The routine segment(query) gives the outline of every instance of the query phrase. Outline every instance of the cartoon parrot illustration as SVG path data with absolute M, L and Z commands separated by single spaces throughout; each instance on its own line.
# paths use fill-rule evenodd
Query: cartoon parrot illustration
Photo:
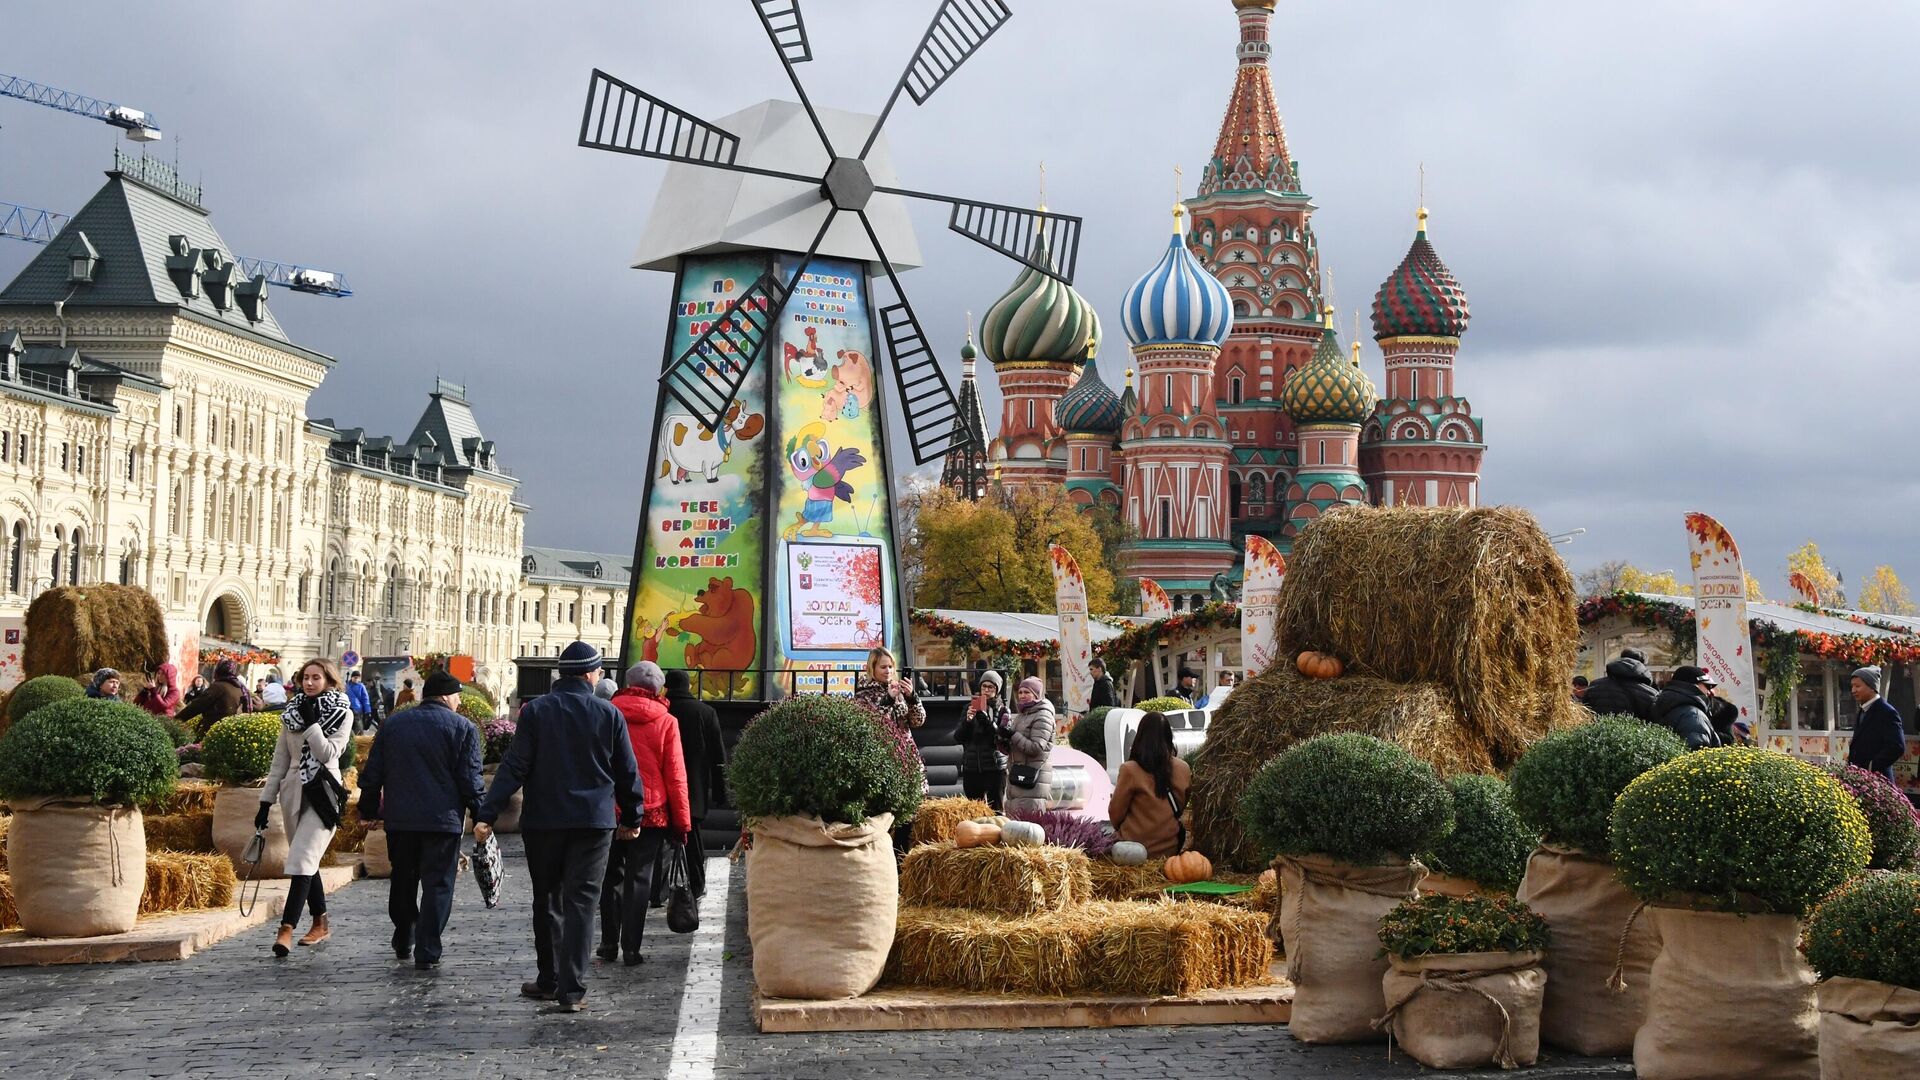
M 856 449 L 847 446 L 833 452 L 827 441 L 825 424 L 813 421 L 800 429 L 786 443 L 787 460 L 793 475 L 806 486 L 807 499 L 803 509 L 782 533 L 782 538 L 791 542 L 796 536 L 823 537 L 834 535 L 825 525 L 833 520 L 835 498 L 852 504 L 855 487 L 844 479 L 845 474 L 867 463 L 865 457 Z

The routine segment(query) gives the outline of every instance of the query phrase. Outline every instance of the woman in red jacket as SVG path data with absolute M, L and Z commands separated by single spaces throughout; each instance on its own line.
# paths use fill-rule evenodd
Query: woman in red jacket
M 602 939 L 596 955 L 608 963 L 623 955 L 626 967 L 642 963 L 640 950 L 655 865 L 670 844 L 685 848 L 691 828 L 688 784 L 678 726 L 662 693 L 665 679 L 661 667 L 650 661 L 643 661 L 626 670 L 623 688 L 611 700 L 624 716 L 642 782 L 643 816 L 638 838 L 612 841 L 601 897 Z

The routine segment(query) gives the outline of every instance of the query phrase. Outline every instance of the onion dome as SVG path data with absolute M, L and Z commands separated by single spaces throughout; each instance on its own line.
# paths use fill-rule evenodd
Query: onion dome
M 1382 284 L 1373 304 L 1372 321 L 1376 339 L 1404 336 L 1460 337 L 1470 322 L 1467 295 L 1427 239 L 1427 208 L 1418 209 L 1419 230 L 1409 251 L 1395 272 Z
M 1125 417 L 1121 399 L 1102 379 L 1097 362 L 1090 356 L 1076 385 L 1061 398 L 1056 407 L 1056 414 L 1061 425 L 1069 433 L 1110 435 L 1117 433 Z
M 1167 250 L 1159 262 L 1129 289 L 1123 302 L 1123 326 L 1134 346 L 1169 344 L 1203 344 L 1218 347 L 1227 339 L 1233 324 L 1231 299 L 1225 286 L 1202 266 L 1186 247 L 1183 223 L 1184 207 L 1176 203 L 1174 210 L 1174 233 Z
M 1297 423 L 1328 423 L 1359 424 L 1372 412 L 1377 401 L 1377 390 L 1356 360 L 1349 362 L 1339 344 L 1333 324 L 1332 307 L 1324 309 L 1325 324 L 1321 340 L 1309 362 L 1292 374 L 1281 394 L 1281 405 Z
M 1027 266 L 1009 289 L 988 309 L 981 327 L 981 345 L 992 363 L 1083 363 L 1087 356 L 1089 344 L 1101 337 L 1097 312 L 1078 292 L 1057 278 Z M 1029 257 L 1034 262 L 1050 266 L 1054 264 L 1042 238 L 1036 237 Z

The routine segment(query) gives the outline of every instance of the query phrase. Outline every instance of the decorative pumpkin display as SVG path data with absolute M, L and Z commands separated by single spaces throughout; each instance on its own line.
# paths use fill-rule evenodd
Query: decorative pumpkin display
M 957 848 L 968 848 L 996 844 L 1001 838 L 1002 828 L 995 824 L 977 821 L 960 821 L 954 826 L 953 835 Z
M 1302 651 L 1296 661 L 1297 670 L 1302 674 L 1312 679 L 1327 679 L 1339 677 L 1344 672 L 1344 663 L 1338 657 L 1328 653 L 1309 651 Z
M 1214 872 L 1211 862 L 1205 855 L 1194 850 L 1167 858 L 1163 872 L 1168 880 L 1177 884 L 1183 884 L 1209 880 Z
M 1021 821 L 1009 821 L 1000 828 L 1000 842 L 1007 846 L 1039 846 L 1044 843 L 1044 831 L 1038 824 Z
M 1117 865 L 1130 867 L 1143 865 L 1148 857 L 1148 851 L 1144 844 L 1131 841 L 1120 841 L 1115 843 L 1110 853 L 1111 860 Z

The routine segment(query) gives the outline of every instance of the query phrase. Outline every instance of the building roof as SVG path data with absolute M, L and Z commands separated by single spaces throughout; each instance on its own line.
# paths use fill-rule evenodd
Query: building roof
M 631 555 L 619 555 L 527 545 L 523 547 L 522 577 L 531 582 L 600 586 L 626 589 L 630 586 L 633 561 Z
M 1407 255 L 1379 289 L 1373 305 L 1372 320 L 1376 339 L 1410 336 L 1459 337 L 1466 331 L 1470 316 L 1466 294 L 1427 238 L 1428 211 L 1423 206 L 1418 212 L 1419 229 Z
M 1233 328 L 1232 300 L 1226 287 L 1191 254 L 1184 240 L 1183 207 L 1175 205 L 1173 237 L 1159 261 L 1132 285 L 1123 299 L 1122 322 L 1130 341 L 1136 346 L 1159 344 L 1193 344 L 1222 345 Z
M 1103 381 L 1096 358 L 1085 365 L 1079 380 L 1057 403 L 1057 416 L 1061 425 L 1067 432 L 1110 435 L 1118 432 L 1126 416 L 1120 397 Z
M 1747 601 L 1749 621 L 1757 619 L 1773 623 L 1782 629 L 1799 633 L 1816 633 L 1892 639 L 1911 636 L 1880 627 L 1853 621 L 1839 613 L 1829 614 L 1808 612 L 1796 607 L 1765 601 Z M 1657 594 L 1640 594 L 1648 600 L 1673 604 L 1691 611 L 1694 606 L 1694 597 Z M 1870 615 L 1865 617 L 1886 621 L 1897 625 L 1912 622 L 1920 630 L 1920 620 L 1903 620 L 1896 617 Z
M 493 472 L 499 472 L 492 441 L 485 438 L 465 394 L 464 385 L 436 378 L 436 384 L 426 408 L 406 443 L 417 448 L 436 450 L 442 463 Z
M 1329 308 L 1321 339 L 1309 361 L 1289 376 L 1281 394 L 1281 404 L 1297 423 L 1361 424 L 1371 412 L 1377 400 L 1377 392 L 1370 379 L 1355 360 L 1350 361 L 1342 354 Z
M 1059 638 L 1059 620 L 1058 615 L 977 611 L 950 609 L 933 609 L 932 614 L 1008 641 L 1057 643 Z M 1121 636 L 1123 630 L 1100 620 L 1090 620 L 1088 624 L 1090 640 L 1096 644 Z M 1132 625 L 1152 621 L 1141 617 L 1113 617 L 1118 621 Z
M 1201 199 L 1222 192 L 1259 191 L 1298 193 L 1300 185 L 1296 166 L 1291 160 L 1269 70 L 1271 45 L 1267 37 L 1274 5 L 1270 3 L 1234 0 L 1234 6 L 1241 11 L 1241 39 L 1237 50 L 1238 64 L 1235 81 L 1213 154 L 1198 187 Z
M 1055 277 L 1027 266 L 1004 294 L 987 311 L 981 327 L 981 345 L 992 363 L 1082 363 L 1102 334 L 1097 312 L 1076 290 Z M 1043 238 L 1036 236 L 1029 255 L 1033 262 L 1052 266 L 1053 260 Z

